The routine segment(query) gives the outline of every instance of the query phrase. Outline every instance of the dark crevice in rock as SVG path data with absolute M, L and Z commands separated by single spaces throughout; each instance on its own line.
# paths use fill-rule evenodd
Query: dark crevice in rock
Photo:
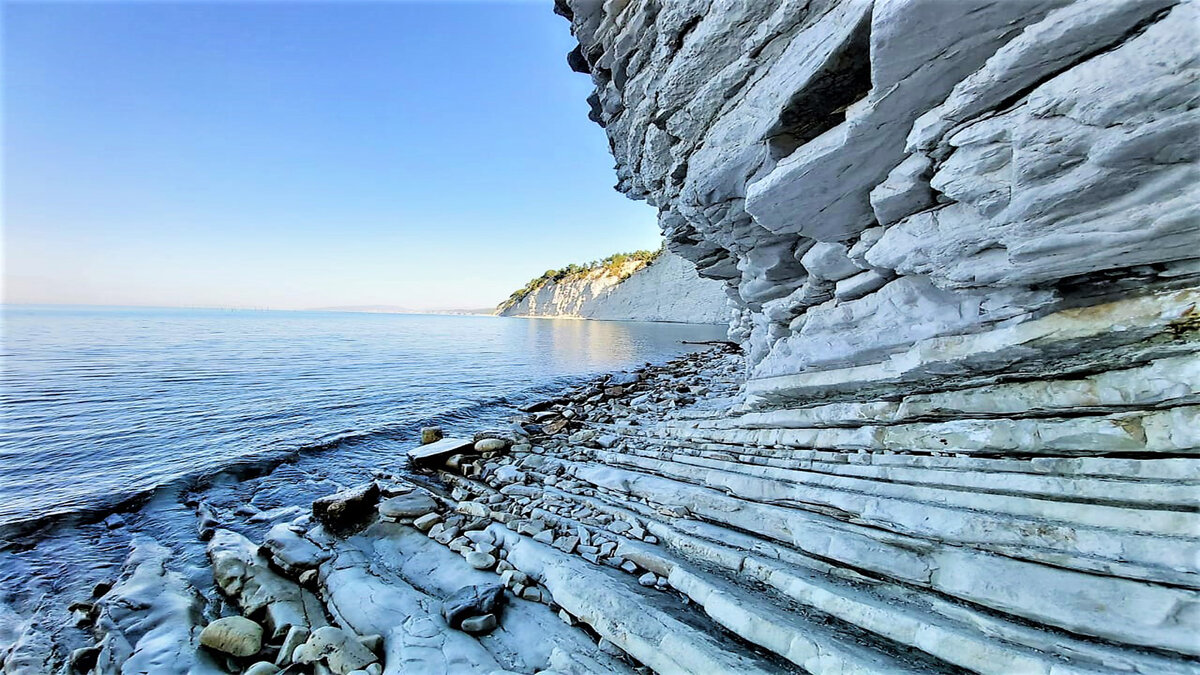
M 824 70 L 793 96 L 781 112 L 777 123 L 766 134 L 770 156 L 774 161 L 788 156 L 798 148 L 845 121 L 847 107 L 867 96 L 871 89 L 870 46 L 870 13 L 866 13 L 845 44 L 832 55 Z

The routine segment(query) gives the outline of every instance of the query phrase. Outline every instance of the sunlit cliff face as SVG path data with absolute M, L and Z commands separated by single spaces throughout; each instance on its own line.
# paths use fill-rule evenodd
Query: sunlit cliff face
M 765 376 L 801 370 L 821 355 L 867 361 L 919 339 L 965 332 L 1109 293 L 1122 278 L 1143 289 L 1190 275 L 1197 251 L 1195 144 L 1186 142 L 1195 123 L 1187 90 L 1195 78 L 1195 49 L 1187 28 L 1193 8 L 1170 1 L 1094 4 L 1030 0 L 1019 2 L 753 2 L 715 8 L 696 2 L 559 2 L 580 45 L 568 60 L 595 82 L 592 118 L 605 127 L 617 162 L 618 190 L 657 206 L 670 249 L 695 262 L 702 275 L 726 281 L 743 310 L 733 334 L 747 343 L 752 373 Z M 846 326 L 869 318 L 874 324 L 849 337 Z

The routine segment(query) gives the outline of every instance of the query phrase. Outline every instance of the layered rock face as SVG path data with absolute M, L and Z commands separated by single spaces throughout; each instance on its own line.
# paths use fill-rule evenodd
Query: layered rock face
M 691 262 L 669 252 L 664 252 L 648 264 L 625 276 L 625 270 L 613 273 L 601 268 L 578 278 L 549 283 L 528 295 L 518 303 L 498 313 L 503 316 L 562 317 L 617 320 L 722 324 L 728 321 L 731 313 L 724 285 L 716 281 L 700 278 Z
M 1200 194 L 1199 145 L 1200 9 L 1196 2 L 1030 0 L 558 1 L 580 45 L 567 60 L 596 83 L 591 117 L 606 129 L 617 165 L 618 190 L 657 206 L 668 247 L 729 287 L 738 307 L 730 334 L 745 346 L 745 384 L 722 412 L 676 416 L 642 432 L 654 448 L 611 454 L 587 480 L 684 515 L 679 548 L 708 563 L 728 555 L 730 579 L 765 584 L 773 606 L 825 618 L 852 642 L 875 645 L 882 659 L 918 653 L 941 665 L 983 672 L 1194 672 L 1200 651 L 1199 407 Z M 829 662 L 792 660 L 811 672 L 841 672 Z

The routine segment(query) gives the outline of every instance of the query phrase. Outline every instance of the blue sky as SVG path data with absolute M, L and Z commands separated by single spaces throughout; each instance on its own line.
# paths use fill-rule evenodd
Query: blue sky
M 279 308 L 373 305 L 437 308 L 490 306 L 543 270 L 660 243 L 653 208 L 618 195 L 603 130 L 586 119 L 590 79 L 567 69 L 565 54 L 573 46 L 568 24 L 544 2 L 192 2 L 6 2 L 4 9 L 4 249 L 6 302 Z

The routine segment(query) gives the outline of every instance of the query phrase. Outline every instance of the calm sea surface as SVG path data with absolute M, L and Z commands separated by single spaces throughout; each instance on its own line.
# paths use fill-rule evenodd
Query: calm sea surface
M 724 327 L 645 323 L 350 313 L 147 309 L 6 307 L 3 313 L 3 371 L 0 395 L 0 526 L 45 516 L 106 507 L 170 482 L 208 474 L 237 463 L 294 451 L 321 453 L 340 466 L 402 455 L 420 425 L 433 422 L 470 428 L 505 419 L 516 403 L 590 375 L 666 360 L 689 349 L 681 340 L 719 339 Z M 350 446 L 356 451 L 349 458 L 338 453 Z

